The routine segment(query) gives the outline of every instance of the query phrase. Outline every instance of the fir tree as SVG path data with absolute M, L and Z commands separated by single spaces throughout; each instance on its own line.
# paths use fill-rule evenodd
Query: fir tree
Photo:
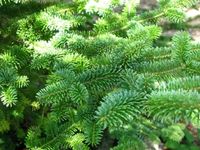
M 138 4 L 134 1 L 121 2 L 117 1 L 110 1 L 107 5 L 100 7 L 102 2 L 84 1 L 75 0 L 71 3 L 53 4 L 41 11 L 17 20 L 14 24 L 18 27 L 14 29 L 17 40 L 14 46 L 3 47 L 0 57 L 0 141 L 0 149 L 17 149 L 16 142 L 11 136 L 15 132 L 17 140 L 23 141 L 27 149 L 36 150 L 64 150 L 68 149 L 79 150 L 99 149 L 108 140 L 117 141 L 107 147 L 114 150 L 139 150 L 146 149 L 149 142 L 159 141 L 163 133 L 167 135 L 176 129 L 179 135 L 169 136 L 172 140 L 180 142 L 184 135 L 182 127 L 176 126 L 178 122 L 187 125 L 199 120 L 200 104 L 200 59 L 200 45 L 193 42 L 189 34 L 185 31 L 176 32 L 170 43 L 163 46 L 155 45 L 162 33 L 160 22 L 163 18 L 174 23 L 181 23 L 185 21 L 184 10 L 196 4 L 199 0 L 159 0 L 156 8 L 145 13 L 137 13 Z M 21 42 L 21 46 L 15 46 Z

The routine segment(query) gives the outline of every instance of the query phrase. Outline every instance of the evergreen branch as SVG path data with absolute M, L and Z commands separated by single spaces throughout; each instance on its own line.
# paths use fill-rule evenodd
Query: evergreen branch
M 137 118 L 140 113 L 140 107 L 141 103 L 143 100 L 144 99 L 139 96 L 142 96 L 138 93 L 130 91 L 123 90 L 123 91 L 116 93 L 112 93 L 105 97 L 104 98 L 104 102 L 101 103 L 101 106 L 99 106 L 97 111 L 96 111 L 98 122 L 99 123 L 104 125 L 104 127 L 111 126 L 117 126 L 121 125 L 126 122 L 133 119 L 133 118 Z
M 182 89 L 187 90 L 198 90 L 200 87 L 200 77 L 198 76 L 188 76 L 190 77 L 174 78 L 169 78 L 171 79 L 167 82 L 161 82 L 159 88 L 160 89 L 176 90 Z
M 200 96 L 198 92 L 187 91 L 181 90 L 176 91 L 172 90 L 173 91 L 159 91 L 151 93 L 149 100 L 148 102 L 147 100 L 147 108 L 150 115 L 155 119 L 161 120 L 164 121 L 172 121 L 174 118 L 175 116 L 175 121 L 177 121 L 181 119 L 183 119 L 187 121 L 191 118 L 191 115 L 195 115 L 195 117 L 198 117 L 200 109 Z

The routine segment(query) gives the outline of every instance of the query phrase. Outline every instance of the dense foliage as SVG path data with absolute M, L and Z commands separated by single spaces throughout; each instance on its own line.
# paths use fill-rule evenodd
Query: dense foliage
M 40 150 L 64 150 L 68 149 L 79 150 L 100 149 L 105 150 L 109 149 L 116 150 L 141 150 L 153 147 L 154 143 L 163 143 L 170 149 L 199 150 L 198 133 L 200 110 L 200 45 L 193 42 L 187 31 L 177 32 L 169 43 L 161 42 L 162 28 L 163 22 L 167 21 L 179 24 L 185 21 L 184 10 L 198 3 L 198 0 L 159 0 L 154 10 L 144 11 L 138 9 L 139 4 L 136 0 L 120 1 L 111 1 L 75 0 L 65 3 L 42 3 L 2 0 L 0 8 L 0 15 L 1 19 L 0 26 L 0 134 L 0 149 L 5 150 L 23 149 Z M 194 125 L 196 130 L 192 132 Z

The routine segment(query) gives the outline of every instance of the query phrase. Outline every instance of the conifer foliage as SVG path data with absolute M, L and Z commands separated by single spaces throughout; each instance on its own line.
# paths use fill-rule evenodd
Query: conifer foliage
M 1 11 L 9 20 L 6 25 L 0 23 L 0 27 L 6 27 L 0 30 L 0 39 L 8 41 L 0 47 L 0 149 L 5 150 L 23 149 L 38 150 L 65 150 L 69 149 L 78 150 L 103 149 L 122 150 L 144 150 L 149 148 L 149 143 L 159 142 L 169 137 L 170 141 L 180 142 L 187 135 L 185 131 L 188 124 L 198 124 L 200 113 L 200 45 L 193 42 L 188 32 L 184 31 L 177 32 L 172 38 L 170 43 L 161 46 L 157 45 L 162 33 L 161 21 L 166 20 L 173 23 L 183 23 L 185 19 L 184 10 L 196 4 L 199 0 L 159 0 L 155 8 L 146 13 L 138 11 L 139 4 L 135 0 L 121 1 L 107 1 L 106 6 L 104 1 L 82 0 L 74 0 L 70 2 L 42 4 L 26 2 L 11 2 L 3 0 L 0 7 Z M 14 14 L 6 14 L 7 11 L 11 12 L 17 10 L 17 6 L 23 8 L 28 5 L 38 6 L 42 9 L 31 14 L 22 14 L 18 11 L 20 18 Z M 198 149 L 195 143 L 192 147 Z

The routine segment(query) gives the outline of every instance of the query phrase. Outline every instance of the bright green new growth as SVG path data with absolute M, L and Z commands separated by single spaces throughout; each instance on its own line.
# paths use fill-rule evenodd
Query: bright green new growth
M 139 150 L 146 149 L 149 142 L 157 141 L 164 132 L 167 136 L 177 128 L 177 134 L 168 137 L 179 143 L 184 135 L 182 127 L 177 127 L 175 123 L 188 123 L 199 119 L 200 107 L 200 45 L 192 42 L 190 35 L 186 31 L 178 32 L 174 35 L 170 44 L 163 46 L 155 45 L 162 33 L 162 29 L 159 25 L 160 19 L 164 18 L 174 23 L 182 23 L 185 19 L 184 9 L 190 7 L 198 2 L 197 0 L 159 0 L 156 8 L 150 11 L 148 15 L 144 12 L 140 14 L 136 13 L 138 5 L 131 1 L 122 4 L 118 1 L 112 1 L 107 5 L 99 9 L 99 5 L 91 6 L 90 1 L 82 1 L 75 0 L 70 4 L 55 4 L 17 21 L 16 37 L 22 42 L 24 47 L 14 46 L 0 54 L 0 124 L 0 149 L 8 149 L 1 141 L 9 145 L 10 139 L 5 135 L 7 131 L 15 132 L 20 140 L 25 139 L 25 146 L 32 150 L 63 150 L 67 149 L 84 150 L 102 148 L 106 141 L 113 140 L 116 144 L 111 143 L 108 148 L 115 150 L 125 150 L 130 149 Z M 7 5 L 8 1 L 2 1 L 2 5 Z M 11 129 L 15 125 L 21 129 Z M 16 149 L 13 143 L 11 149 Z M 115 11 L 116 7 L 120 10 Z

